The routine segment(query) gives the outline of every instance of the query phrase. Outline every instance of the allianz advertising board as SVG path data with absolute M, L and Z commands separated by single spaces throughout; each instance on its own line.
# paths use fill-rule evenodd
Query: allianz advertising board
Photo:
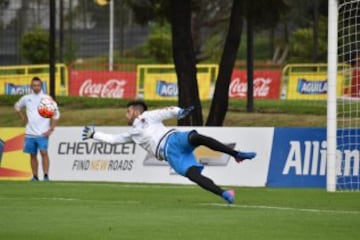
M 277 187 L 326 187 L 326 128 L 275 128 L 270 164 L 269 169 L 267 185 Z
M 267 186 L 278 187 L 326 187 L 326 171 L 327 153 L 326 128 L 275 128 L 269 169 L 267 182 Z M 350 142 L 360 142 L 360 129 L 344 129 L 338 131 L 338 136 L 344 136 L 338 138 L 338 145 L 336 166 L 337 182 L 341 184 L 345 188 L 351 187 L 353 180 L 359 178 L 359 146 L 354 144 L 347 144 Z

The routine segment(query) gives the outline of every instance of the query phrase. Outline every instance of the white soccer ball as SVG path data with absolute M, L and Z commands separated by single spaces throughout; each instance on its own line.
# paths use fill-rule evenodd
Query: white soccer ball
M 55 113 L 58 109 L 57 103 L 50 97 L 43 97 L 40 101 L 40 102 L 37 109 L 38 109 L 38 113 L 41 114 L 39 115 L 45 118 L 49 118 L 53 117 Z

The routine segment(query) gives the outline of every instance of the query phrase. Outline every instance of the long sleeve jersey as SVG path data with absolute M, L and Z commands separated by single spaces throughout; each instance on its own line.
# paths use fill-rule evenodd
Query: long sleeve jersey
M 49 95 L 45 94 L 42 91 L 37 94 L 33 93 L 28 94 L 23 96 L 16 102 L 14 107 L 16 111 L 21 111 L 22 108 L 26 107 L 26 113 L 28 121 L 26 127 L 25 134 L 30 135 L 37 136 L 41 136 L 45 132 L 49 130 L 50 126 L 50 119 L 46 118 L 40 116 L 37 109 L 41 99 L 44 97 L 50 97 Z M 58 109 L 52 118 L 56 120 L 60 119 L 60 113 Z
M 108 134 L 100 132 L 95 132 L 93 139 L 111 143 L 122 143 L 133 142 L 139 145 L 147 151 L 151 153 L 155 156 L 157 155 L 156 151 L 161 141 L 167 133 L 171 130 L 164 125 L 163 122 L 164 120 L 177 117 L 179 112 L 182 109 L 174 106 L 161 109 L 149 111 L 145 111 L 135 119 L 132 125 L 132 129 L 126 132 L 118 134 Z

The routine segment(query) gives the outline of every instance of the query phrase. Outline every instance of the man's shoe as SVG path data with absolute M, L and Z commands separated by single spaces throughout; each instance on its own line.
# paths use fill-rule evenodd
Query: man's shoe
M 254 152 L 241 152 L 239 151 L 235 157 L 236 162 L 240 163 L 241 162 L 244 160 L 248 159 L 249 160 L 253 159 L 256 155 L 256 153 Z
M 39 180 L 37 176 L 33 176 L 30 181 L 39 181 Z
M 235 196 L 235 191 L 231 189 L 230 190 L 224 191 L 222 194 L 222 198 L 228 202 L 230 204 L 232 204 L 234 202 Z
M 48 176 L 44 176 L 43 181 L 50 181 L 49 177 Z

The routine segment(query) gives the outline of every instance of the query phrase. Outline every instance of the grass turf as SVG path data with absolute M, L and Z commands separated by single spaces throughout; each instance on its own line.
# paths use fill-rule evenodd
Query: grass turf
M 265 188 L 236 188 L 236 203 L 230 207 L 225 204 L 222 199 L 203 190 L 196 186 L 136 184 L 68 182 L 8 182 L 0 181 L 0 239 L 87 239 L 208 239 L 327 239 L 357 239 L 360 220 L 359 192 L 327 193 L 321 189 L 287 189 Z
M 241 126 L 264 127 L 326 127 L 326 101 L 318 101 L 274 100 L 255 100 L 255 111 L 251 113 L 246 112 L 246 100 L 230 100 L 228 110 L 222 126 Z M 127 122 L 125 117 L 127 100 L 80 97 L 68 97 L 58 96 L 57 100 L 59 104 L 61 115 L 60 121 L 58 123 L 59 126 L 80 126 L 87 125 L 92 123 L 98 126 L 102 125 L 107 126 L 126 126 Z M 0 123 L 0 127 L 22 127 L 23 125 L 14 111 L 13 105 L 19 98 L 19 96 L 7 95 L 0 96 L 0 110 L 1 114 Z M 177 105 L 177 101 L 171 100 L 166 101 L 146 101 L 150 109 L 160 108 L 166 106 Z M 205 124 L 209 112 L 211 101 L 202 101 L 203 119 Z M 177 125 L 177 121 L 175 119 L 165 122 L 169 125 Z

